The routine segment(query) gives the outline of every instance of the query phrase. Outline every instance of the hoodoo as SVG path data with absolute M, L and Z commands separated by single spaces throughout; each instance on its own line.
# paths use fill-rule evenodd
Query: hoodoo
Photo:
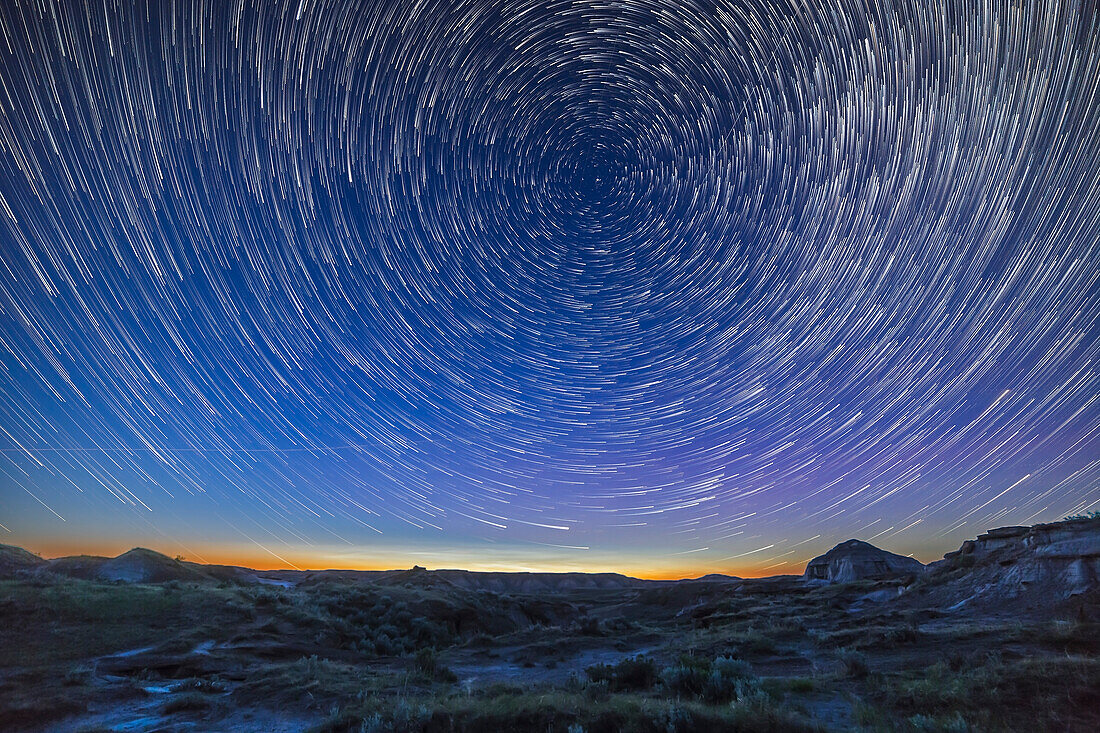
M 849 582 L 866 579 L 884 579 L 919 574 L 924 570 L 924 565 L 913 558 L 899 555 L 885 551 L 863 541 L 851 539 L 836 546 L 826 553 L 811 560 L 807 565 L 803 578 L 809 580 L 821 580 L 831 582 Z

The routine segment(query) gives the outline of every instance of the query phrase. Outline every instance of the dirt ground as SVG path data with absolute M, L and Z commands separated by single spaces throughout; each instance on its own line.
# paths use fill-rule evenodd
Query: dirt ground
M 14 731 L 137 731 L 476 730 L 490 718 L 500 730 L 603 730 L 1010 730 L 1026 721 L 1036 730 L 1100 730 L 1097 624 L 1069 618 L 976 617 L 859 601 L 890 583 L 812 586 L 797 579 L 682 583 L 669 586 L 513 594 L 451 588 L 437 583 L 358 581 L 343 578 L 293 586 L 182 583 L 126 585 L 58 578 L 0 582 L 0 729 Z M 715 699 L 676 687 L 675 676 L 700 667 L 717 676 L 721 660 L 735 660 L 752 674 Z M 652 674 L 636 684 L 625 676 L 633 659 Z M 981 689 L 965 682 L 975 675 L 984 681 Z

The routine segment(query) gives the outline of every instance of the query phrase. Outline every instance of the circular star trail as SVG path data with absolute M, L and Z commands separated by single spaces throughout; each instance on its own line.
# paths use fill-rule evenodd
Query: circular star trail
M 170 533 L 217 516 L 250 539 L 278 544 L 375 543 L 428 536 L 618 553 L 683 553 L 685 563 L 791 562 L 819 543 L 857 533 L 933 545 L 947 535 L 1094 509 L 1100 497 L 1100 19 L 1092 3 L 674 1 L 106 2 L 11 1 L 0 9 L 0 490 L 0 526 L 16 534 L 134 513 Z

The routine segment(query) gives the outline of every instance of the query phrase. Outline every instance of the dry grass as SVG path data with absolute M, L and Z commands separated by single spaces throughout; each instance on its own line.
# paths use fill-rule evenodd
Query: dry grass
M 437 587 L 356 582 L 316 582 L 292 589 L 209 584 L 119 585 L 67 579 L 0 583 L 0 669 L 5 675 L 0 710 L 0 730 L 20 730 L 81 713 L 92 700 L 142 701 L 170 724 L 213 726 L 230 714 L 264 709 L 321 720 L 325 730 L 463 731 L 467 730 L 608 731 L 746 730 L 811 730 L 814 714 L 835 729 L 860 725 L 887 730 L 979 729 L 1100 730 L 1099 628 L 1079 621 L 1006 622 L 987 619 L 929 620 L 914 612 L 881 610 L 876 616 L 849 613 L 850 605 L 872 586 L 862 585 L 807 588 L 792 584 L 710 594 L 699 601 L 675 596 L 692 611 L 680 615 L 663 591 L 624 605 L 616 594 L 580 593 L 547 599 Z M 170 697 L 144 695 L 142 685 L 173 683 Z M 148 645 L 154 651 L 122 659 L 103 656 Z M 507 680 L 478 672 L 479 663 Z M 192 650 L 205 641 L 208 651 L 197 656 Z

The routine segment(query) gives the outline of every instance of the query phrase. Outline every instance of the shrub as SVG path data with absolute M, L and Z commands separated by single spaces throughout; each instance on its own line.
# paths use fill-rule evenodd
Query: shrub
M 1068 652 L 1089 653 L 1100 652 L 1100 625 L 1081 621 L 1055 620 L 1048 625 L 1038 629 L 1031 635 L 1034 639 Z
M 682 664 L 674 667 L 665 668 L 661 675 L 662 681 L 667 689 L 675 695 L 685 697 L 701 697 L 707 677 L 707 673 L 697 666 L 690 666 Z
M 478 633 L 466 642 L 466 646 L 482 648 L 492 646 L 494 642 L 493 638 L 487 634 L 483 633 Z
M 721 677 L 731 679 L 748 679 L 753 677 L 751 665 L 742 660 L 726 657 L 719 657 L 714 660 L 711 666 L 713 673 L 719 673 Z
M 810 693 L 814 691 L 816 686 L 815 681 L 811 678 L 801 677 L 803 678 L 790 678 L 787 683 L 787 688 L 790 692 L 797 693 Z
M 907 722 L 913 730 L 923 733 L 967 733 L 971 732 L 971 727 L 957 711 L 954 716 L 939 718 L 927 715 L 919 714 L 910 717 Z
M 748 689 L 739 694 L 738 698 L 730 703 L 728 729 L 749 733 L 760 733 L 776 731 L 799 732 L 821 730 L 818 726 L 814 725 L 798 714 L 778 704 L 758 687 L 750 684 Z
M 199 711 L 208 709 L 210 704 L 204 696 L 196 692 L 189 692 L 182 695 L 175 697 L 164 705 L 162 709 L 162 713 L 169 714 L 177 712 Z
M 606 701 L 610 696 L 610 688 L 608 680 L 599 680 L 597 681 L 591 681 L 585 686 L 584 691 L 585 696 L 590 700 L 596 702 Z
M 678 666 L 667 668 L 662 672 L 662 680 L 669 691 L 679 696 L 697 698 L 712 704 L 727 702 L 740 699 L 745 696 L 759 691 L 759 686 L 751 670 L 751 666 L 742 660 L 725 657 L 720 657 L 710 662 L 686 660 Z
M 1048 659 L 1023 659 L 1005 663 L 990 654 L 984 661 L 979 658 L 963 668 L 955 669 L 945 661 L 925 668 L 918 676 L 906 675 L 887 679 L 880 698 L 884 708 L 900 715 L 912 725 L 938 726 L 937 730 L 965 730 L 964 724 L 980 729 L 1031 730 L 1095 730 L 1097 692 L 1100 688 L 1100 660 L 1068 656 Z
M 384 633 L 380 633 L 374 640 L 374 645 L 376 653 L 383 656 L 395 654 L 400 648 L 396 645 L 390 637 Z
M 616 669 L 616 684 L 620 689 L 647 690 L 652 688 L 657 681 L 658 677 L 657 669 L 653 660 L 647 657 L 638 656 L 620 662 Z
M 63 683 L 68 686 L 86 685 L 91 682 L 94 675 L 92 668 L 84 664 L 79 664 L 69 668 L 63 679 Z
M 360 727 L 361 733 L 382 733 L 387 730 L 384 719 L 380 713 L 376 712 L 363 719 Z
M 839 658 L 845 673 L 849 678 L 860 679 L 867 677 L 870 671 L 865 655 L 857 651 L 848 649 L 840 651 Z
M 611 692 L 634 691 L 652 689 L 658 678 L 657 669 L 653 660 L 642 655 L 622 660 L 614 666 L 604 664 L 600 664 L 589 667 L 586 671 L 590 680 L 594 682 L 601 682 L 606 681 Z
M 764 691 L 756 678 L 732 680 L 732 694 L 731 709 L 745 711 L 749 713 L 762 711 L 771 708 L 771 699 Z
M 755 695 L 760 692 L 756 679 L 752 676 L 751 669 L 745 662 L 727 657 L 719 657 L 712 665 L 710 675 L 704 688 L 703 699 L 707 702 L 716 704 L 733 700 L 742 700 L 751 695 Z
M 458 678 L 453 671 L 439 663 L 435 650 L 429 647 L 426 647 L 419 650 L 415 657 L 415 669 L 430 679 L 448 682 L 456 682 Z
M 414 705 L 403 699 L 398 702 L 393 711 L 393 716 L 394 728 L 399 730 L 417 727 L 428 720 L 431 716 L 431 710 L 426 706 L 421 704 Z
M 434 675 L 438 663 L 435 650 L 430 648 L 422 648 L 415 654 L 415 668 L 420 672 L 426 675 L 430 676 Z
M 191 678 L 181 683 L 179 689 L 209 694 L 221 694 L 226 692 L 227 688 L 224 682 L 216 678 Z
M 914 623 L 910 622 L 902 626 L 892 628 L 884 632 L 882 636 L 882 643 L 889 646 L 914 643 L 920 640 L 921 634 L 918 626 Z
M 740 636 L 739 643 L 739 649 L 742 654 L 757 654 L 761 655 L 768 654 L 775 652 L 777 647 L 776 642 L 766 634 L 751 627 Z
M 477 692 L 478 697 L 490 699 L 496 698 L 520 696 L 524 692 L 523 688 L 517 685 L 503 682 L 495 682 L 481 688 Z
M 598 618 L 587 616 L 577 621 L 577 629 L 580 634 L 592 636 L 596 636 L 603 635 L 604 631 L 603 626 Z
M 668 708 L 667 715 L 663 716 L 659 723 L 663 723 L 665 730 L 669 733 L 687 733 L 695 729 L 695 721 L 691 711 L 681 707 L 676 706 Z

